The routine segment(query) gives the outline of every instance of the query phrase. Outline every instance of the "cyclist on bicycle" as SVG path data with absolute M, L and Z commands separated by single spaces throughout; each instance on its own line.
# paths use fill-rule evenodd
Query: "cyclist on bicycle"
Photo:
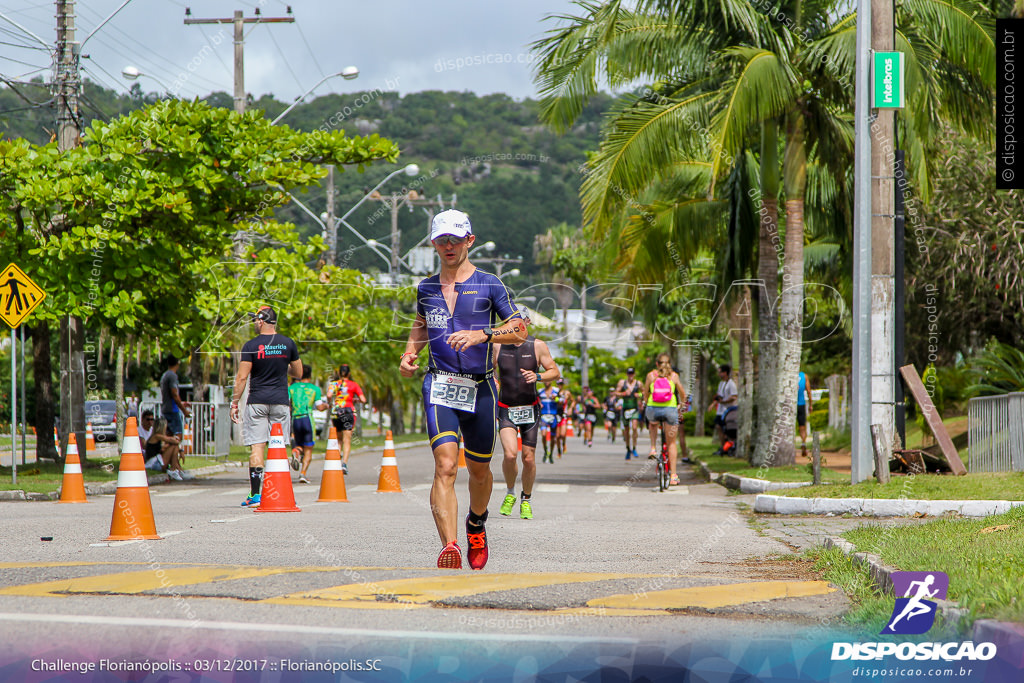
M 676 440 L 679 417 L 678 410 L 680 404 L 685 404 L 686 392 L 677 373 L 672 368 L 669 354 L 663 352 L 657 356 L 655 369 L 648 373 L 643 388 L 643 395 L 647 407 L 645 413 L 650 426 L 651 449 L 649 458 L 658 458 L 657 447 L 659 422 L 664 430 L 668 453 L 670 473 L 670 485 L 678 485 L 679 481 L 676 468 L 677 448 Z

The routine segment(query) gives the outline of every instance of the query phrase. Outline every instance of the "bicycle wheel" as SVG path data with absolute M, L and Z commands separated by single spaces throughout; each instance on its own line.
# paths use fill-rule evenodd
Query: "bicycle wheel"
M 670 475 L 667 460 L 663 455 L 658 458 L 657 466 L 659 491 L 663 492 L 669 488 L 669 479 Z

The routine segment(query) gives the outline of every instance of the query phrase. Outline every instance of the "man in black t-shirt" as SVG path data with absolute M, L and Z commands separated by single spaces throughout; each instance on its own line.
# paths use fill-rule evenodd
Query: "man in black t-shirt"
M 235 380 L 230 412 L 231 420 L 242 425 L 243 443 L 250 448 L 249 469 L 251 493 L 241 505 L 247 507 L 259 506 L 263 471 L 264 450 L 269 441 L 272 424 L 281 424 L 284 431 L 290 426 L 290 400 L 288 390 L 288 376 L 301 380 L 302 368 L 295 341 L 276 332 L 277 314 L 271 306 L 262 306 L 252 315 L 257 336 L 242 346 L 240 363 Z M 239 402 L 245 390 L 247 380 L 249 390 L 244 411 L 240 409 Z

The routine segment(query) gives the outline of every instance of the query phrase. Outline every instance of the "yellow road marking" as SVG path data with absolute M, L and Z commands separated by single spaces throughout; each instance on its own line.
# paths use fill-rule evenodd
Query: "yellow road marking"
M 163 588 L 268 576 L 286 573 L 297 573 L 323 571 L 323 568 L 293 567 L 266 568 L 239 566 L 226 566 L 175 568 L 165 568 L 161 567 L 147 571 L 134 571 L 66 579 L 16 586 L 0 589 L 0 595 L 10 595 L 60 597 L 76 594 L 136 594 Z
M 447 598 L 469 596 L 487 592 L 500 591 L 573 583 L 578 583 L 627 578 L 654 578 L 654 575 L 591 573 L 499 574 L 463 574 L 423 578 L 413 578 L 343 585 L 314 591 L 305 591 L 262 601 L 268 603 L 313 606 L 384 609 L 413 609 L 427 607 L 429 603 Z
M 591 600 L 587 602 L 588 607 L 605 608 L 612 610 L 656 610 L 679 609 L 692 607 L 715 608 L 784 598 L 801 597 L 829 594 L 837 589 L 822 581 L 766 581 L 683 588 L 641 593 L 620 594 Z

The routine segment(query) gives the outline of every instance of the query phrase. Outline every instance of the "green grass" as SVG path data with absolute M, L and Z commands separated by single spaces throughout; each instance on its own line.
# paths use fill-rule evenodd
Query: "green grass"
M 52 461 L 43 460 L 38 463 L 18 465 L 17 474 L 17 484 L 12 484 L 12 473 L 10 467 L 0 467 L 0 490 L 23 490 L 27 492 L 46 493 L 58 490 L 61 484 L 63 475 L 63 467 Z M 100 482 L 117 480 L 117 461 L 113 458 L 90 457 L 83 469 L 83 477 L 86 482 Z
M 860 550 L 878 554 L 885 564 L 906 571 L 942 570 L 950 577 L 948 598 L 971 610 L 971 619 L 987 618 L 1024 623 L 1024 542 L 1024 509 L 1018 508 L 1007 513 L 978 520 L 942 519 L 926 524 L 885 528 L 875 525 L 862 526 L 842 535 Z M 892 595 L 880 601 L 865 599 L 860 617 L 884 627 L 884 622 L 872 620 L 879 614 L 882 621 L 890 614 L 893 603 Z M 991 533 L 982 533 L 983 529 L 1003 525 L 1009 528 Z
M 889 483 L 881 486 L 873 479 L 851 485 L 848 476 L 842 474 L 843 483 L 805 487 L 774 492 L 782 496 L 809 498 L 821 497 L 828 498 L 858 498 L 895 499 L 903 497 L 915 500 L 1024 500 L 1024 473 L 979 473 L 960 476 L 927 474 L 914 476 L 893 476 Z

